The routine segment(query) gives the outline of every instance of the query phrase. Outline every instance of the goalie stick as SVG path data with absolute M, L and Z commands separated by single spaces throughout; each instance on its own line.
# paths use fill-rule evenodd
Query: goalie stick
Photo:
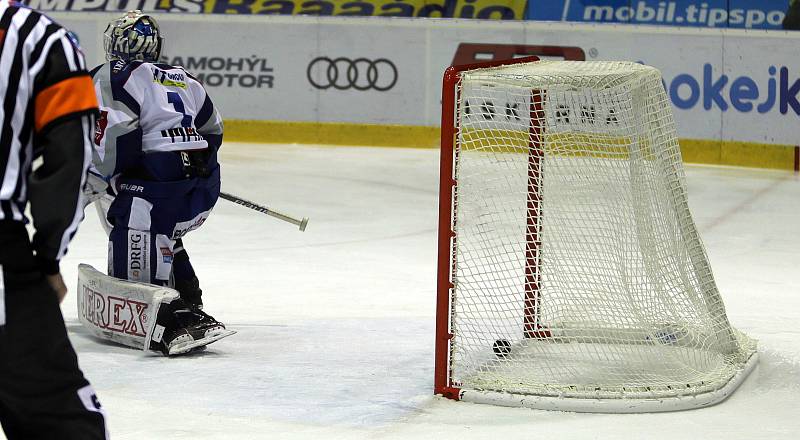
M 303 217 L 301 221 L 289 216 L 278 212 L 266 207 L 225 192 L 220 192 L 220 198 L 221 198 L 254 210 L 279 219 L 296 225 L 299 227 L 300 231 L 305 231 L 309 219 L 307 217 Z

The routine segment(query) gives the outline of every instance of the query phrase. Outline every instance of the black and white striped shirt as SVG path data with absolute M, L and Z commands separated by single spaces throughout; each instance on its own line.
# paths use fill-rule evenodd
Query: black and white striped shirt
M 81 189 L 85 182 L 86 170 L 90 162 L 97 104 L 92 83 L 85 66 L 84 58 L 73 36 L 65 29 L 40 13 L 6 0 L 0 0 L 0 222 L 25 222 L 25 206 L 30 203 L 35 233 L 32 245 L 44 273 L 54 273 L 83 216 L 83 203 Z M 34 171 L 31 163 L 41 156 L 44 163 Z

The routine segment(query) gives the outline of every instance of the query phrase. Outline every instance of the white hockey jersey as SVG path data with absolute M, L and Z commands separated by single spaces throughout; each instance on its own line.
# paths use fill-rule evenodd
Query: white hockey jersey
M 174 152 L 187 152 L 212 148 L 214 161 L 221 142 L 223 129 L 221 116 L 214 106 L 201 83 L 181 67 L 137 61 L 126 63 L 122 61 L 112 61 L 93 69 L 92 75 L 100 107 L 100 115 L 95 134 L 95 153 L 93 164 L 96 172 L 106 179 L 133 169 L 146 169 L 147 178 L 159 181 L 175 180 L 179 170 L 170 170 L 180 165 L 180 158 Z

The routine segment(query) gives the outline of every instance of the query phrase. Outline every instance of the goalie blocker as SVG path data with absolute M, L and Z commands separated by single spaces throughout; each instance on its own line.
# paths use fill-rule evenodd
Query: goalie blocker
M 81 324 L 96 337 L 138 349 L 159 351 L 166 355 L 174 355 L 187 353 L 196 348 L 204 346 L 235 333 L 226 329 L 214 321 L 209 322 L 206 315 L 199 311 L 186 310 L 178 292 L 171 288 L 113 278 L 98 271 L 89 265 L 81 264 L 79 268 L 78 281 L 78 314 Z M 192 313 L 196 317 L 190 329 L 180 323 L 169 329 L 161 323 L 186 321 L 182 316 Z

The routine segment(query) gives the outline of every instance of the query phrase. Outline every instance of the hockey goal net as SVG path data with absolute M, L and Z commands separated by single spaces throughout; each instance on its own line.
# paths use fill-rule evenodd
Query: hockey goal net
M 688 205 L 680 152 L 670 108 L 658 69 L 634 63 L 525 60 L 449 68 L 444 78 L 443 103 L 435 393 L 448 397 L 506 405 L 578 411 L 619 412 L 664 411 L 706 406 L 727 398 L 756 363 L 756 342 L 731 327 Z

